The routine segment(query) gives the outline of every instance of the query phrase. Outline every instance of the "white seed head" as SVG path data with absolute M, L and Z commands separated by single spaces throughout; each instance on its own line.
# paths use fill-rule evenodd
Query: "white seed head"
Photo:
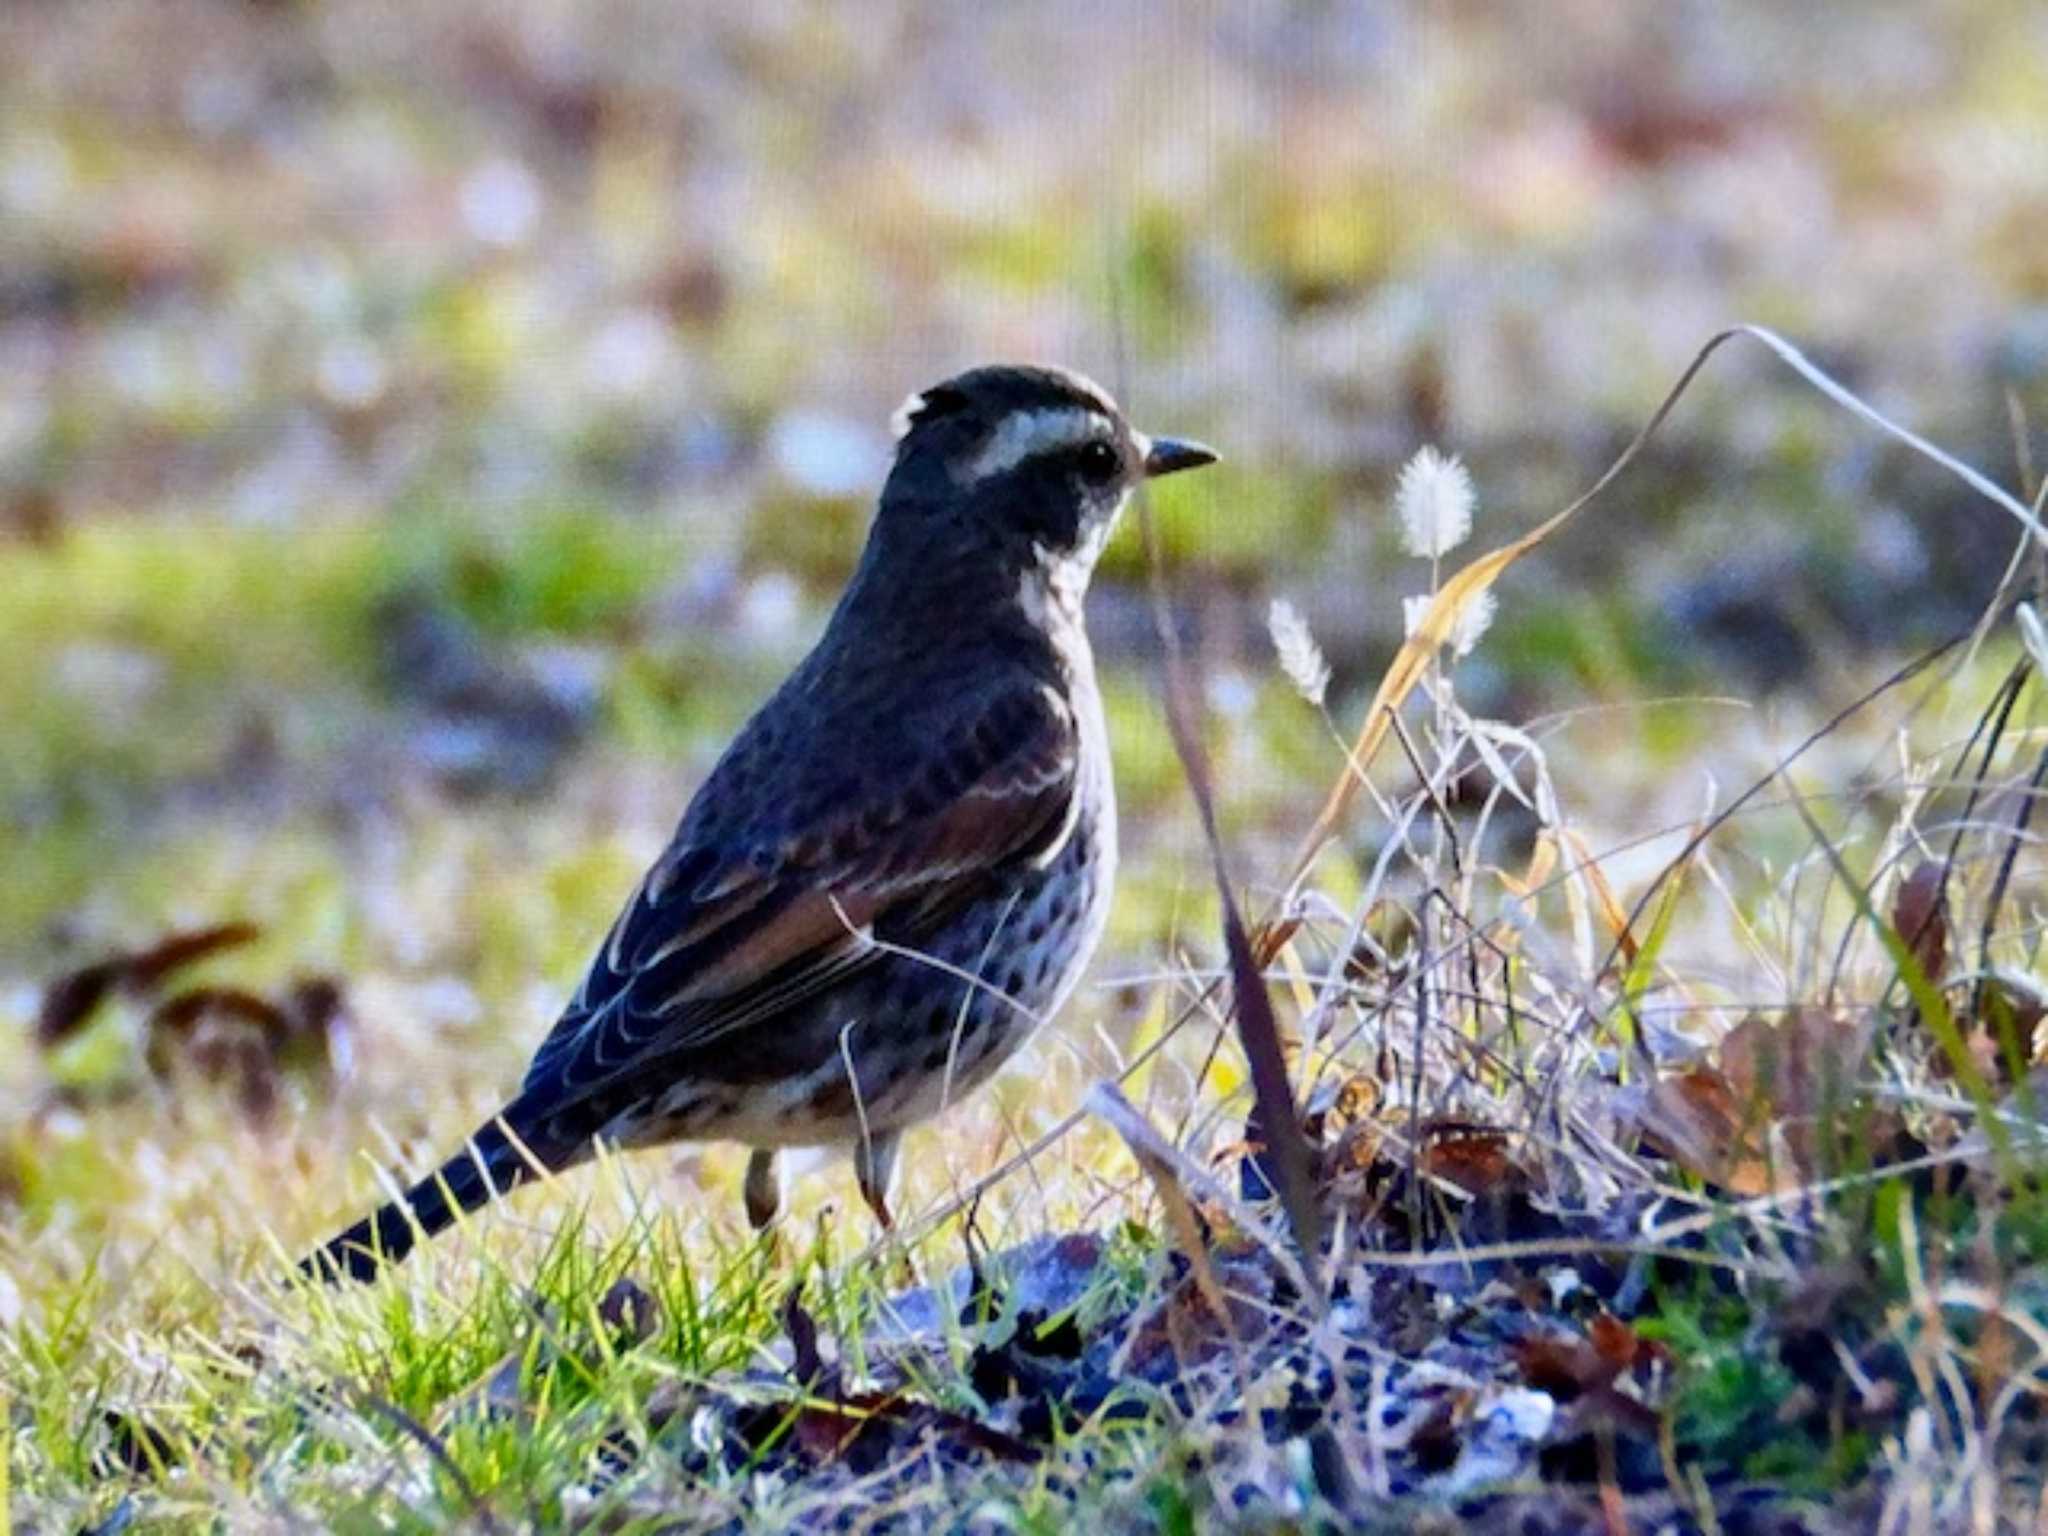
M 1469 535 L 1477 495 L 1469 472 L 1456 456 L 1447 456 L 1427 445 L 1414 454 L 1399 473 L 1395 499 L 1405 550 L 1416 557 L 1434 559 L 1452 550 Z
M 1492 591 L 1482 591 L 1466 602 L 1452 630 L 1451 645 L 1455 655 L 1462 657 L 1471 653 L 1490 627 L 1496 615 L 1498 605 Z
M 1275 598 L 1269 607 L 1268 626 L 1282 670 L 1305 700 L 1319 708 L 1324 704 L 1331 671 L 1303 616 L 1286 598 Z
M 1492 591 L 1483 591 L 1468 599 L 1461 608 L 1452 626 L 1446 643 L 1457 657 L 1467 656 L 1474 649 L 1492 624 L 1497 612 L 1496 600 Z M 1412 639 L 1419 631 L 1434 598 L 1429 594 L 1403 598 L 1404 635 Z
M 1411 638 L 1417 634 L 1426 615 L 1432 599 L 1428 594 L 1402 598 L 1402 603 L 1404 626 L 1404 637 Z

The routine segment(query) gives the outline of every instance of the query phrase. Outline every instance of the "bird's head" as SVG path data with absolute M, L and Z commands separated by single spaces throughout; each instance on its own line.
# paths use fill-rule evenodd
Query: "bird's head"
M 986 532 L 1000 553 L 1018 563 L 1071 569 L 1085 579 L 1129 494 L 1144 480 L 1212 463 L 1218 455 L 1200 443 L 1146 435 L 1132 427 L 1108 393 L 1081 375 L 1050 367 L 1003 365 L 971 370 L 909 397 L 893 419 L 898 447 L 883 506 L 915 519 L 959 518 Z

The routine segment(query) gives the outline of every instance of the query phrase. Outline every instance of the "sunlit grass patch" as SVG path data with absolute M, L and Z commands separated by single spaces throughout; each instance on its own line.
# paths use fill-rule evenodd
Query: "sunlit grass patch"
M 10 547 L 0 559 L 0 645 L 12 659 L 0 686 L 9 749 L 0 756 L 0 815 L 15 833 L 0 873 L 0 950 L 26 943 L 37 927 L 92 895 L 131 888 L 139 911 L 152 907 L 151 874 L 206 855 L 203 834 L 177 831 L 176 818 L 210 824 L 213 809 L 229 796 L 274 810 L 332 804 L 350 759 L 372 764 L 393 724 L 394 684 L 382 650 L 389 603 L 400 595 L 448 606 L 497 643 L 556 639 L 619 642 L 640 629 L 650 595 L 679 568 L 685 537 L 672 527 L 577 505 L 464 514 L 419 510 L 385 523 L 330 522 L 268 529 L 197 517 L 86 521 L 45 545 Z
M 1271 666 L 1171 690 L 1187 757 L 1171 750 L 1151 688 L 1115 674 L 1105 690 L 1133 834 L 1105 976 L 989 1090 L 911 1137 L 898 1236 L 877 1241 L 842 1168 L 807 1171 L 772 1242 L 741 1231 L 736 1148 L 609 1159 L 480 1212 L 373 1287 L 329 1290 L 291 1280 L 292 1257 L 489 1113 L 672 812 L 636 749 L 691 730 L 684 649 L 644 664 L 617 740 L 581 757 L 547 814 L 422 798 L 352 867 L 296 822 L 268 872 L 196 851 L 186 884 L 143 882 L 136 908 L 281 912 L 277 935 L 236 962 L 251 985 L 276 983 L 281 956 L 319 956 L 360 989 L 359 1072 L 292 1092 L 268 1127 L 217 1082 L 137 1076 L 126 1102 L 79 1093 L 54 1058 L 26 1058 L 30 1127 L 8 1153 L 26 1239 L 0 1246 L 19 1305 L 0 1362 L 20 1380 L 14 1479 L 37 1516 L 85 1524 L 117 1500 L 169 1529 L 207 1509 L 258 1524 L 275 1502 L 328 1525 L 654 1528 L 684 1506 L 709 1525 L 956 1520 L 967 1509 L 1023 1530 L 1500 1512 L 1505 1480 L 1703 1524 L 1729 1499 L 1883 1512 L 1912 1500 L 2038 1502 L 2043 1196 L 2032 1085 L 2041 1022 L 2039 618 L 1994 622 L 1840 702 L 1695 699 L 1681 728 L 1609 696 L 1540 722 L 1495 718 L 1464 670 L 1517 642 L 1519 557 L 1558 523 L 1510 541 L 1439 458 L 1433 497 L 1409 488 L 1404 639 L 1368 713 L 1337 700 L 1310 621 L 1276 622 Z M 646 598 L 595 569 L 591 607 L 557 601 L 586 571 L 581 535 L 555 531 L 527 576 L 496 575 L 453 601 L 485 632 L 631 630 Z M 1589 692 L 1628 694 L 1643 678 L 1626 632 L 1596 630 L 1575 655 Z M 1316 1221 L 1283 1227 L 1270 1200 L 1282 1124 L 1303 1149 Z M 1033 1313 L 1021 1267 L 1072 1239 L 1068 1293 Z M 1225 900 L 1186 782 L 1216 794 Z M 1213 935 L 1233 901 L 1252 923 L 1226 968 Z M 1251 1117 L 1275 1061 L 1284 1122 Z M 922 1316 L 908 1354 L 889 1330 Z M 1247 1029 L 1263 995 L 1272 1039 Z

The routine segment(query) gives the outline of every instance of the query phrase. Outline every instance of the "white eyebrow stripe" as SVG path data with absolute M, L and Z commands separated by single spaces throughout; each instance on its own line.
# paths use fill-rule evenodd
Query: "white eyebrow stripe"
M 889 421 L 892 440 L 900 442 L 910 429 L 916 416 L 927 405 L 923 393 L 911 393 L 892 414 Z
M 1114 428 L 1105 416 L 1084 407 L 1066 406 L 1032 411 L 1019 411 L 1005 418 L 966 466 L 966 481 L 975 482 L 1006 471 L 1036 455 L 1096 440 L 1112 440 Z

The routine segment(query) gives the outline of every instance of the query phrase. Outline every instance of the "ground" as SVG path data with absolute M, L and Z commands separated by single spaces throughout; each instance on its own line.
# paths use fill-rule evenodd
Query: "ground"
M 2028 499 L 2048 408 L 2048 36 L 2006 5 L 1866 6 L 1850 21 L 1733 5 L 1617 22 L 1605 8 L 953 6 L 240 6 L 140 0 L 0 13 L 0 1245 L 9 1510 L 22 1529 L 229 1529 L 932 1524 L 1288 1527 L 1333 1517 L 1544 1529 L 2018 1528 L 2036 1506 L 2046 1215 L 2027 1132 L 2042 871 L 2030 814 L 2043 723 L 2017 600 L 2041 568 L 2014 516 L 1742 341 L 1720 353 L 1616 484 L 1499 577 L 1491 628 L 1430 665 L 1299 883 L 1296 856 L 1398 656 L 1404 603 L 1535 526 L 1599 477 L 1721 326 L 1769 323 L 1850 389 Z M 522 1195 L 366 1292 L 296 1289 L 288 1261 L 494 1108 L 719 746 L 812 637 L 858 545 L 898 399 L 958 366 L 1008 355 L 1079 365 L 1119 390 L 1142 426 L 1215 441 L 1228 464 L 1162 487 L 1151 509 L 1227 863 L 1303 1099 L 1326 1259 L 1312 1276 L 1243 1158 L 1252 1090 L 1209 853 L 1171 733 L 1143 539 L 1120 535 L 1093 599 L 1125 813 L 1125 878 L 1090 984 L 1010 1075 L 908 1143 L 904 1244 L 877 1248 L 843 1166 L 811 1171 L 772 1245 L 746 1232 L 731 1148 L 637 1156 Z M 1396 479 L 1424 444 L 1462 455 L 1479 491 L 1473 535 L 1436 563 L 1404 553 Z M 1324 706 L 1300 696 L 1267 632 L 1273 598 L 1290 599 L 1332 671 Z

